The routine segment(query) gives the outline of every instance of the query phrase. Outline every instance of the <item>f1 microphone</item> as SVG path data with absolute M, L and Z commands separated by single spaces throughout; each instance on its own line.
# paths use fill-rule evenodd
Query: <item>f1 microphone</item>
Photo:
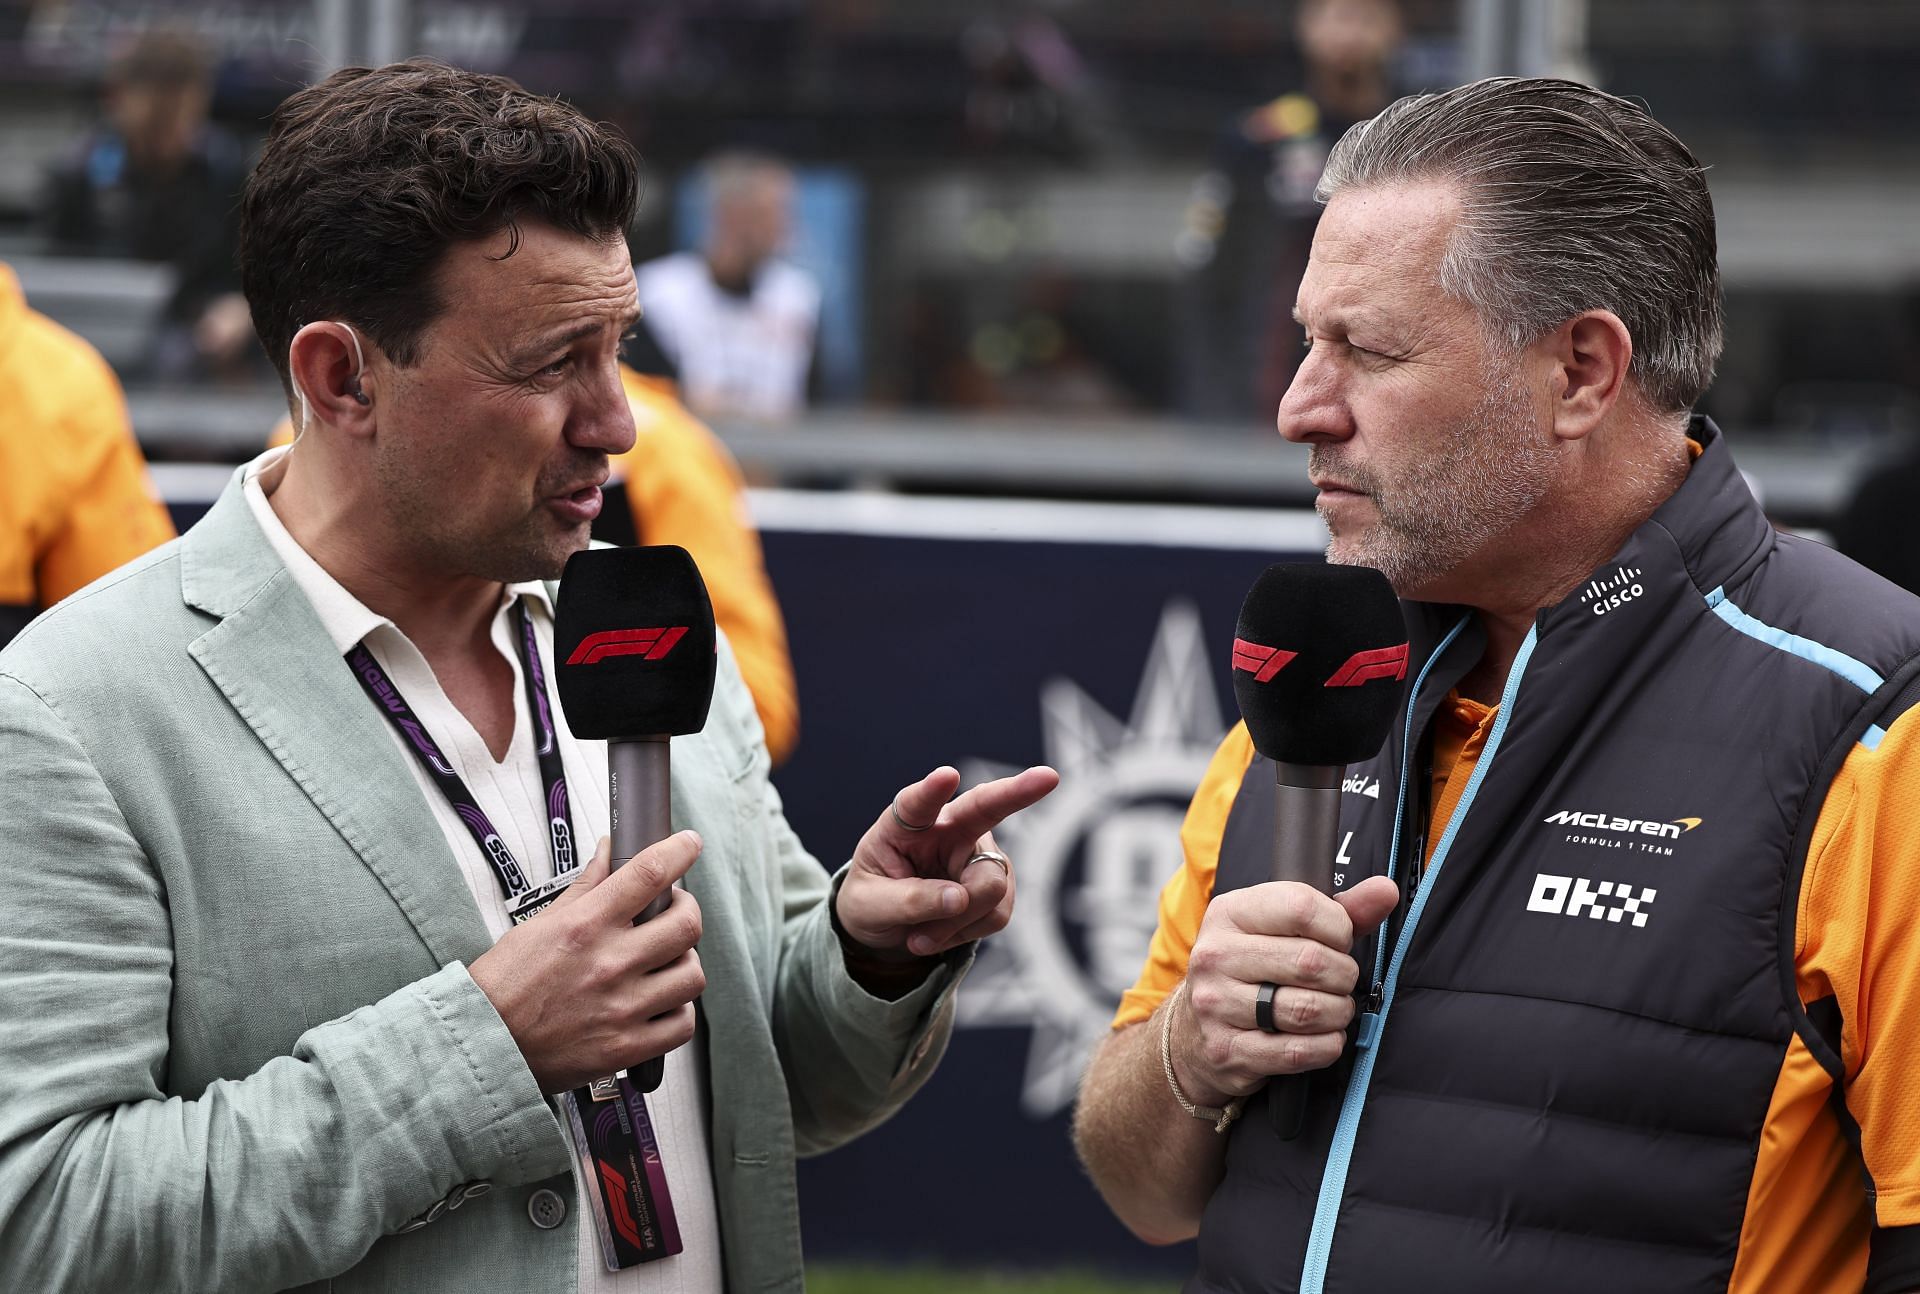
M 1235 696 L 1256 750 L 1275 762 L 1276 774 L 1276 828 L 1271 879 L 1306 883 L 1326 894 L 1333 891 L 1341 789 L 1346 765 L 1377 755 L 1398 712 L 1408 661 L 1409 640 L 1400 606 L 1387 578 L 1372 567 L 1285 562 L 1268 567 L 1243 602 L 1232 649 Z M 1269 1086 L 1269 1102 L 1275 1130 L 1284 1140 L 1297 1136 L 1304 1122 L 1308 1075 Z
M 608 741 L 610 828 L 613 868 L 670 834 L 670 737 L 700 731 L 706 723 L 716 672 L 716 628 L 706 587 L 690 554 L 676 546 L 586 549 L 571 556 L 562 575 L 555 619 L 556 685 L 568 726 L 576 737 Z M 656 1089 L 664 1073 L 664 1061 L 656 1057 L 629 1074 L 642 1092 Z M 664 892 L 636 919 L 636 925 L 660 913 L 672 899 Z

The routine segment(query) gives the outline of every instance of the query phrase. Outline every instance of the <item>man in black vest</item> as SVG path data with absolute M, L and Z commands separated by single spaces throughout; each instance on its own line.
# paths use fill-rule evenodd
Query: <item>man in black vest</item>
M 1281 434 L 1308 445 L 1332 561 L 1379 567 L 1401 595 L 1411 637 L 1408 701 L 1381 755 L 1347 770 L 1336 894 L 1266 880 L 1274 831 L 1273 770 L 1236 727 L 1195 795 L 1147 964 L 1087 1073 L 1074 1131 L 1093 1178 L 1122 1221 L 1149 1242 L 1200 1239 L 1192 1290 L 1348 1292 L 1897 1291 L 1920 1288 L 1920 721 L 1920 602 L 1824 547 L 1775 533 L 1746 489 L 1717 427 L 1690 412 L 1710 381 L 1723 337 L 1714 220 L 1701 164 L 1640 106 L 1567 81 L 1498 79 L 1397 102 L 1341 139 L 1319 189 L 1325 208 L 1296 307 L 1311 349 L 1278 411 Z M 1270 1078 L 1311 1072 L 1304 1129 L 1283 1140 L 1267 1111 Z

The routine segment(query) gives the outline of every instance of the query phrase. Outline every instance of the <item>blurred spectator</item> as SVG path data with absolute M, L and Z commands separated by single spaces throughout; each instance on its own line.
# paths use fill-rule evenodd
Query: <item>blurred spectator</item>
M 1351 124 L 1373 116 L 1393 98 L 1392 68 L 1404 35 L 1396 0 L 1303 0 L 1296 17 L 1296 36 L 1305 68 L 1304 85 L 1236 118 L 1221 137 L 1211 169 L 1197 182 L 1175 250 L 1184 268 L 1179 315 L 1179 404 L 1190 416 L 1227 419 L 1272 416 L 1300 358 L 1300 331 L 1290 315 L 1320 210 L 1313 196 L 1330 149 Z
M 40 610 L 175 535 L 172 523 L 147 480 L 144 461 L 130 429 L 122 393 L 112 372 L 88 343 L 28 307 L 12 269 L 0 263 L 0 647 Z
M 789 757 L 800 735 L 797 694 L 782 614 L 764 564 L 760 538 L 747 513 L 740 470 L 726 447 L 678 398 L 670 366 L 642 326 L 628 346 L 621 377 L 638 431 L 633 449 L 612 459 L 604 510 L 593 526 L 594 538 L 620 544 L 676 544 L 688 550 L 705 579 L 718 625 L 726 634 L 761 721 L 769 753 L 776 766 Z M 270 435 L 271 445 L 289 444 L 295 437 L 290 419 L 283 419 Z
M 759 535 L 747 513 L 741 470 L 723 443 L 680 402 L 671 379 L 623 368 L 622 379 L 637 425 L 634 449 L 611 460 L 614 479 L 626 489 L 606 492 L 609 507 L 595 527 L 595 536 L 625 543 L 678 544 L 691 553 L 706 582 L 718 625 L 726 634 L 761 721 L 769 754 L 777 766 L 790 755 L 800 735 L 797 695 L 782 613 L 766 570 Z M 626 533 L 615 531 L 625 514 Z
M 1908 590 L 1920 594 L 1920 531 L 1909 512 L 1920 493 L 1920 448 L 1909 448 L 1903 455 L 1871 468 L 1857 485 L 1850 501 L 1836 516 L 1832 528 L 1835 544 L 1843 553 Z
M 104 121 L 52 175 L 43 218 L 53 252 L 120 257 L 171 264 L 178 277 L 143 377 L 166 381 L 236 375 L 253 359 L 253 331 L 234 265 L 237 200 L 248 166 L 242 143 L 209 121 L 211 74 L 201 48 L 188 36 L 154 30 L 141 36 L 110 67 L 103 91 Z
M 822 294 L 811 274 L 777 257 L 789 238 L 794 181 L 790 168 L 770 155 L 734 151 L 714 157 L 705 168 L 710 218 L 701 251 L 676 253 L 637 267 L 638 293 L 645 318 L 666 355 L 678 369 L 686 405 L 702 417 L 781 421 L 796 415 L 807 403 Z

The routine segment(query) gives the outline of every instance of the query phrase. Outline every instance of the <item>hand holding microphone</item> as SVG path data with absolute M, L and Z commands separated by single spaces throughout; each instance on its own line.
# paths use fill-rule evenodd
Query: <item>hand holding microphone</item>
M 1301 882 L 1266 883 L 1222 894 L 1209 905 L 1190 955 L 1187 979 L 1172 1004 L 1170 1054 L 1181 1088 L 1196 1105 L 1220 1106 L 1258 1090 L 1276 1076 L 1301 1074 L 1333 1065 L 1345 1047 L 1360 969 L 1350 951 L 1355 940 L 1376 928 L 1394 908 L 1398 890 L 1384 877 L 1374 877 L 1338 896 L 1328 896 Z M 1262 988 L 1274 986 L 1269 1009 L 1273 1029 L 1263 1028 L 1257 1014 Z
M 671 830 L 670 737 L 698 733 L 706 724 L 716 676 L 717 632 L 706 587 L 691 556 L 679 546 L 583 550 L 569 559 L 562 578 L 555 625 L 556 684 L 568 726 L 578 738 L 607 741 L 612 871 L 617 872 L 668 836 Z M 671 877 L 630 920 L 635 925 L 658 918 L 683 897 L 670 890 Z M 642 1093 L 656 1090 L 664 1075 L 663 1060 L 657 1054 L 632 1068 L 631 1081 Z
M 1269 1098 L 1274 1130 L 1286 1139 L 1299 1134 L 1306 1106 L 1306 1073 L 1332 1064 L 1343 1052 L 1358 974 L 1351 945 L 1390 916 L 1398 897 L 1392 881 L 1374 877 L 1334 896 L 1341 785 L 1346 765 L 1377 755 L 1398 712 L 1409 643 L 1398 602 L 1384 576 L 1369 567 L 1285 563 L 1269 567 L 1248 594 L 1237 626 L 1233 665 L 1236 697 L 1255 748 L 1275 766 L 1275 837 L 1270 882 L 1216 896 L 1192 948 L 1184 996 L 1169 1005 L 1169 1061 L 1190 1100 L 1209 1105 L 1252 1092 L 1273 1077 L 1296 1076 L 1270 1085 Z
M 709 598 L 693 560 L 682 548 L 662 547 L 584 550 L 570 558 L 562 578 L 554 634 L 556 684 L 568 727 L 578 738 L 608 741 L 610 840 L 603 838 L 591 864 L 546 909 L 516 925 L 469 971 L 498 1010 L 544 1091 L 564 1091 L 626 1069 L 640 1092 L 653 1091 L 662 1079 L 664 1055 L 694 1036 L 694 1001 L 705 986 L 695 946 L 702 932 L 699 906 L 691 894 L 673 887 L 700 855 L 701 841 L 693 831 L 670 836 L 670 736 L 701 731 L 710 705 L 716 670 L 716 636 Z M 549 808 L 555 833 L 571 832 L 564 795 Z
M 695 1027 L 694 1002 L 706 985 L 696 946 L 702 932 L 701 910 L 691 894 L 672 887 L 700 855 L 701 839 L 690 831 L 676 834 L 641 852 L 617 872 L 610 869 L 611 843 L 603 837 L 591 863 L 552 905 L 522 925 L 513 926 L 489 951 L 473 961 L 469 973 L 494 1004 L 543 1092 L 559 1093 L 662 1056 L 692 1039 Z M 635 928 L 638 915 L 663 897 L 667 905 L 658 917 Z

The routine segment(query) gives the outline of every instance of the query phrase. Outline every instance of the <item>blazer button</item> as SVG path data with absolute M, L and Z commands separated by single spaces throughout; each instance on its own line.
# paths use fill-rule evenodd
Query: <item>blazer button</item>
M 534 1225 L 545 1230 L 555 1229 L 565 1221 L 567 1206 L 563 1198 L 552 1189 L 543 1188 L 534 1192 L 529 1198 L 527 1208 L 528 1216 Z

